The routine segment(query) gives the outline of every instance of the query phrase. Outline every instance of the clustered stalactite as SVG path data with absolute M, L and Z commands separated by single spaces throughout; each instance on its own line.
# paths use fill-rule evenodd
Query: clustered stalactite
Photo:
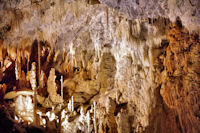
M 0 52 L 2 56 L 1 63 L 1 81 L 1 100 L 2 104 L 4 104 L 14 112 L 13 117 L 15 118 L 8 118 L 13 122 L 22 124 L 21 126 L 17 125 L 23 129 L 29 124 L 33 124 L 35 126 L 43 126 L 44 130 L 55 132 L 59 132 L 63 130 L 67 130 L 69 132 L 75 132 L 79 130 L 87 131 L 81 128 L 85 126 L 89 132 L 97 132 L 95 110 L 96 112 L 96 103 L 94 102 L 90 110 L 89 106 L 86 106 L 85 114 L 79 103 L 79 105 L 74 104 L 74 100 L 73 96 L 69 98 L 70 96 L 67 90 L 63 87 L 63 83 L 65 79 L 72 78 L 76 72 L 79 68 L 73 69 L 73 63 L 74 62 L 70 63 L 67 58 L 59 58 L 58 55 L 64 56 L 66 54 L 54 50 L 49 47 L 46 43 L 35 40 L 32 46 L 26 46 L 32 48 L 30 52 L 30 48 L 26 48 L 26 50 L 17 48 L 1 46 Z M 75 125 L 74 129 L 71 129 L 68 125 L 71 121 L 73 125 Z M 74 124 L 75 118 L 80 115 L 79 121 Z M 57 62 L 60 62 L 61 67 L 56 67 Z M 77 125 L 78 122 L 83 122 L 83 124 Z M 79 109 L 79 114 L 77 114 L 77 106 Z M 40 48 L 38 51 L 38 46 Z M 40 72 L 38 70 L 40 67 Z M 84 121 L 86 123 L 84 126 Z M 82 109 L 82 113 L 80 112 Z M 83 120 L 81 119 L 83 116 Z

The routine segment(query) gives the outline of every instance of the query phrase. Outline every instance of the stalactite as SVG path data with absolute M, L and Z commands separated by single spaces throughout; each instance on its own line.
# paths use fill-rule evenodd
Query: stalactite
M 109 10 L 106 6 L 106 22 L 107 30 L 109 30 Z
M 61 50 L 56 50 L 55 53 L 53 60 L 53 62 L 56 62 L 57 61 L 60 54 L 61 54 L 60 51 Z
M 15 63 L 15 68 L 16 80 L 20 80 L 21 78 L 21 73 L 22 75 L 21 70 L 21 54 L 22 56 L 21 51 L 19 48 L 17 51 L 17 57 Z
M 118 99 L 118 92 L 116 88 L 115 95 L 115 97 L 117 104 L 119 100 Z
M 47 63 L 50 63 L 53 52 L 52 48 L 51 50 L 50 48 L 49 53 L 47 59 Z
M 76 66 L 75 67 L 77 66 L 77 62 L 75 56 L 75 49 L 73 47 L 74 44 L 72 42 L 70 45 L 70 52 L 71 56 L 72 66 Z
M 13 60 L 16 60 L 17 55 L 16 50 L 16 48 L 14 47 L 8 46 L 7 49 L 8 56 Z
M 27 69 L 27 73 L 29 70 L 29 66 L 30 58 L 30 54 L 26 49 L 24 53 L 25 55 L 25 57 L 27 61 L 27 66 L 26 64 Z
M 22 48 L 21 53 L 21 62 L 22 66 L 26 64 L 26 61 L 24 48 Z
M 82 52 L 81 55 L 82 66 L 84 70 L 86 68 L 85 57 L 85 52 Z

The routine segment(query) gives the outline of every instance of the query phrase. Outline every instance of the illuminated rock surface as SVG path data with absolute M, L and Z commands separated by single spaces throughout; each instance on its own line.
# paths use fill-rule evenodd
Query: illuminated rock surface
M 22 0 L 0 0 L 0 60 L 1 64 L 0 79 L 0 97 L 1 105 L 0 124 L 5 118 L 11 126 L 0 126 L 2 131 L 9 132 L 15 131 L 22 132 L 56 132 L 71 133 L 75 132 L 114 133 L 144 133 L 200 133 L 200 74 L 200 34 L 199 30 L 200 26 L 200 0 L 185 0 L 181 1 L 175 0 L 128 0 L 124 1 L 110 0 Z M 63 83 L 61 86 L 61 76 L 63 76 Z M 37 104 L 37 107 L 33 105 L 35 100 Z M 35 118 L 38 123 L 32 123 Z M 32 62 L 34 65 L 35 69 L 32 68 Z M 29 90 L 22 93 L 24 89 Z M 37 89 L 36 93 L 33 92 Z

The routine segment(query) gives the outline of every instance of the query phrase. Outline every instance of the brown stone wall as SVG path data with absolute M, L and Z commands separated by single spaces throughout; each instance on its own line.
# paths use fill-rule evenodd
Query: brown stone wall
M 161 94 L 165 103 L 166 103 L 169 108 L 176 110 L 178 116 L 178 120 L 180 123 L 181 131 L 184 133 L 196 133 L 200 132 L 200 93 L 200 43 L 199 38 L 200 36 L 196 33 L 190 33 L 183 28 L 180 23 L 176 23 L 171 25 L 169 29 L 169 37 L 170 43 L 166 51 L 166 57 L 164 60 L 164 64 L 166 71 L 165 77 L 162 84 L 161 89 Z

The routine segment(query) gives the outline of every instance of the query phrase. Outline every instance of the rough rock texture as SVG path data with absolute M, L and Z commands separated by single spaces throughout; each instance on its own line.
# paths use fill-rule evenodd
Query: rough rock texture
M 180 122 L 181 132 L 200 132 L 200 128 L 199 126 L 200 122 L 199 118 L 200 114 L 199 106 L 200 104 L 199 100 L 200 95 L 199 91 L 200 85 L 200 77 L 199 73 L 200 67 L 200 43 L 199 39 L 200 39 L 198 34 L 190 34 L 180 25 L 172 25 L 169 31 L 169 35 L 170 43 L 167 49 L 165 62 L 166 70 L 162 85 L 161 94 L 167 106 L 176 110 L 178 114 L 178 118 Z
M 200 9 L 199 11 L 200 1 L 198 0 L 149 0 L 124 0 L 126 1 L 120 0 L 100 0 L 100 2 L 105 4 L 118 10 L 124 13 L 129 17 L 131 17 L 128 19 L 143 18 L 141 19 L 148 18 L 167 17 L 172 21 L 175 22 L 175 21 L 178 16 L 182 21 L 184 26 L 185 26 L 190 30 L 199 30 L 200 26 Z
M 47 81 L 47 91 L 49 94 L 49 96 L 50 100 L 54 103 L 58 103 L 56 104 L 61 103 L 63 102 L 63 98 L 58 94 L 57 93 L 57 88 L 55 80 L 56 78 L 55 73 L 55 69 L 53 68 L 52 67 Z
M 58 103 L 67 102 L 72 95 L 75 103 L 75 111 L 78 112 L 79 106 L 84 106 L 85 110 L 89 110 L 89 105 L 96 101 L 96 115 L 98 132 L 115 132 L 124 133 L 133 132 L 138 133 L 147 132 L 166 133 L 170 132 L 174 133 L 185 132 L 199 132 L 199 68 L 200 64 L 199 57 L 199 28 L 200 24 L 199 9 L 200 2 L 197 0 L 185 0 L 181 1 L 175 0 L 150 1 L 138 0 L 128 0 L 124 1 L 110 0 L 100 0 L 101 4 L 96 0 L 91 0 L 87 1 L 81 0 L 32 0 L 12 1 L 0 0 L 0 7 L 0 20 L 0 42 L 2 50 L 9 46 L 24 49 L 31 45 L 30 53 L 25 57 L 31 62 L 27 66 L 33 62 L 38 63 L 37 59 L 39 55 L 37 51 L 39 44 L 41 51 L 41 69 L 48 78 L 47 83 L 43 83 L 43 87 L 47 86 L 47 90 L 50 97 L 45 99 L 43 98 L 39 103 L 46 105 L 50 101 Z M 59 77 L 64 74 L 64 100 L 60 96 Z M 5 63 L 15 60 L 12 54 L 16 55 L 16 52 L 10 52 L 7 57 L 1 51 L 0 53 Z M 71 127 L 76 126 L 76 119 L 71 119 Z M 177 21 L 176 24 L 168 28 L 170 21 Z M 197 33 L 190 34 L 188 29 L 192 31 L 195 29 Z M 176 18 L 180 16 L 180 20 Z M 4 83 L 3 79 L 0 83 Z

